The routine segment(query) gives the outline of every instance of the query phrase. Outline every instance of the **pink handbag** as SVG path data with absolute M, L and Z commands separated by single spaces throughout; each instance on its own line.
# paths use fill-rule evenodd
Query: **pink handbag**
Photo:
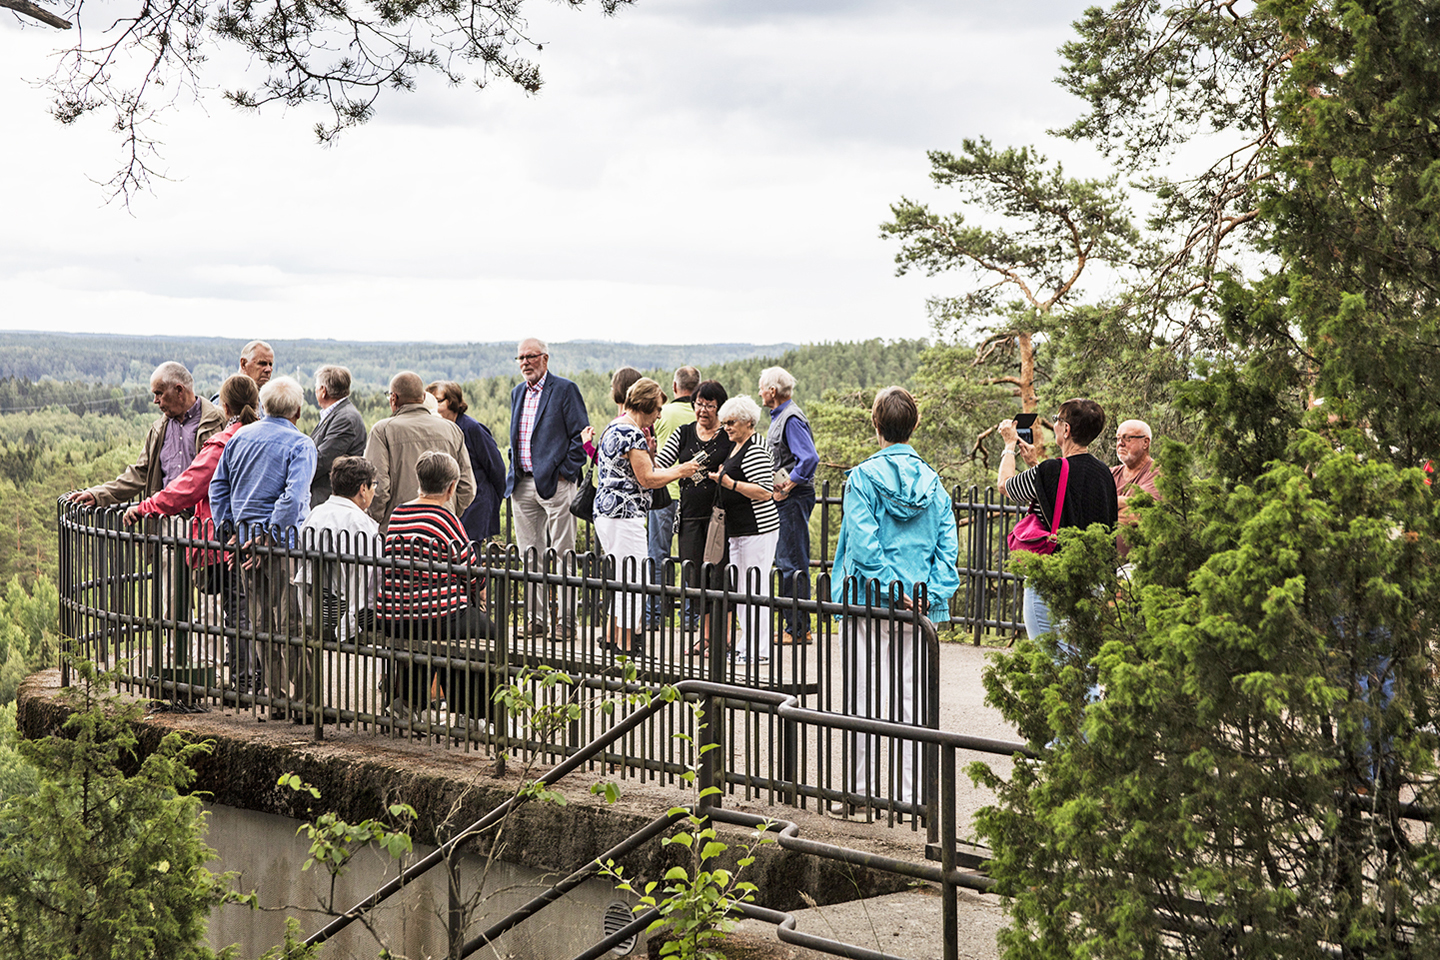
M 1052 554 L 1059 546 L 1055 533 L 1060 523 L 1068 479 L 1069 460 L 1061 457 L 1062 465 L 1054 513 L 1054 526 L 1048 530 L 1045 526 L 1038 502 L 1032 503 L 1031 510 L 1016 524 L 1006 538 L 1011 551 L 1024 551 L 1044 555 Z

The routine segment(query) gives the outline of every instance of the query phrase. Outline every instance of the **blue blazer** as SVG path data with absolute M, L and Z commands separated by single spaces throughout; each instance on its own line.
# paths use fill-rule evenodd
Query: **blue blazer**
M 581 432 L 590 422 L 581 393 L 574 382 L 552 373 L 547 373 L 545 387 L 541 394 L 531 441 L 533 474 L 537 495 L 544 499 L 553 498 L 561 477 L 574 482 L 581 476 L 585 461 Z M 512 413 L 510 431 L 510 462 L 506 480 L 505 497 L 512 497 L 519 465 L 519 430 L 526 385 L 523 381 L 512 390 Z
M 505 466 L 498 447 L 488 427 L 465 414 L 460 414 L 455 422 L 463 434 L 475 479 L 475 498 L 462 514 L 461 522 L 471 540 L 478 544 L 500 532 L 500 502 L 503 497 L 506 484 Z

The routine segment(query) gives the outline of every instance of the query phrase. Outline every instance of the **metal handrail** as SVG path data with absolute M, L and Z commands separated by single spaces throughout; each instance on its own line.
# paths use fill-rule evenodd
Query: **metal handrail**
M 954 754 L 959 750 L 1035 758 L 1039 755 L 1026 744 L 814 710 L 801 706 L 794 695 L 707 681 L 683 681 L 672 688 L 673 696 L 653 689 L 651 701 L 632 714 L 625 721 L 536 779 L 541 786 L 553 786 L 654 716 L 683 700 L 704 699 L 710 716 L 717 700 L 743 700 L 770 707 L 783 719 L 873 735 L 901 737 L 933 745 L 942 751 L 942 810 L 938 815 L 942 847 L 942 864 L 916 863 L 798 838 L 799 825 L 721 808 L 718 797 L 704 796 L 695 810 L 709 819 L 747 826 L 778 826 L 781 847 L 942 884 L 946 892 L 946 960 L 958 957 L 955 892 L 960 887 L 989 891 L 992 881 L 955 869 L 953 853 L 957 836 L 954 809 L 957 771 Z M 339 933 L 360 917 L 448 859 L 461 844 L 497 824 L 524 801 L 513 795 L 306 939 L 306 945 L 319 945 Z M 693 811 L 689 807 L 676 809 L 656 819 L 612 849 L 526 903 L 465 944 L 460 956 L 470 955 L 596 873 L 603 860 L 621 856 L 658 835 Z M 858 960 L 896 960 L 885 955 L 793 931 L 793 916 L 751 907 L 762 920 L 772 917 L 790 920 L 781 940 L 831 951 Z M 701 753 L 698 783 L 714 782 L 718 750 Z M 613 936 L 617 943 L 639 918 Z

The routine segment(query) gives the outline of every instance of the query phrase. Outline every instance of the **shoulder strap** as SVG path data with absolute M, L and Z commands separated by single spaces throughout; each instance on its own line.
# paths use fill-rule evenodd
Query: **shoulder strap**
M 1051 529 L 1050 533 L 1054 535 L 1058 530 L 1062 514 L 1068 479 L 1069 466 L 1068 459 L 1062 456 L 1061 461 L 1062 465 Z

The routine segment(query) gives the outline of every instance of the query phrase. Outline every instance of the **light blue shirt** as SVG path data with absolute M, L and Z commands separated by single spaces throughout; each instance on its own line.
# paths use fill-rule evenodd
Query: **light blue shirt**
M 881 597 L 888 597 L 891 582 L 900 581 L 905 596 L 910 596 L 915 583 L 926 583 L 929 606 L 927 615 L 934 623 L 949 621 L 948 602 L 959 587 L 957 533 L 951 499 L 937 473 L 907 444 L 895 444 L 878 451 L 847 473 L 841 528 L 838 535 L 832 582 L 832 601 L 844 603 L 847 578 L 856 577 L 860 591 L 849 599 L 865 601 L 864 585 L 872 579 L 878 580 Z
M 311 483 L 316 469 L 317 453 L 313 441 L 286 418 L 266 417 L 239 430 L 226 446 L 209 487 L 209 498 L 216 527 L 228 522 L 238 527 L 246 525 L 283 530 L 298 527 L 308 516 Z M 287 535 L 286 542 L 293 542 L 293 535 Z

